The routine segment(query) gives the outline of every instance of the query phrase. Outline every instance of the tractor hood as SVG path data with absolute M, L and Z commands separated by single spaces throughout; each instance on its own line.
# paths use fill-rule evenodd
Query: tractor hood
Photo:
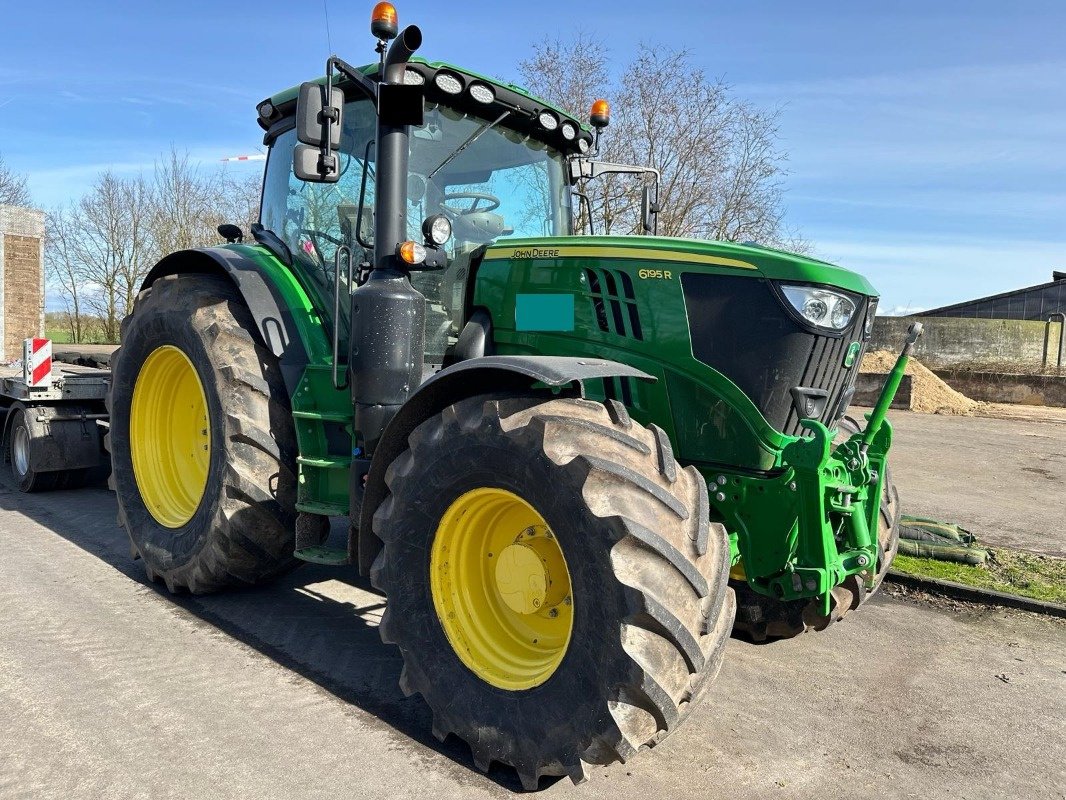
M 543 237 L 499 240 L 487 250 L 486 259 L 506 258 L 539 260 L 560 258 L 627 259 L 648 262 L 650 269 L 667 269 L 669 264 L 676 264 L 678 270 L 700 272 L 702 266 L 718 273 L 721 269 L 750 270 L 763 277 L 776 281 L 822 284 L 870 297 L 878 297 L 878 292 L 863 276 L 835 265 L 808 257 L 756 245 L 743 245 L 728 242 L 645 236 L 574 236 L 570 237 Z

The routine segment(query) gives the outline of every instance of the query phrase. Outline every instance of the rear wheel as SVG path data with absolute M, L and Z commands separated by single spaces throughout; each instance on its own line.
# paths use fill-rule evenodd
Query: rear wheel
M 162 579 L 171 591 L 207 592 L 234 584 L 258 584 L 294 567 L 295 493 L 295 438 L 287 394 L 275 358 L 259 340 L 252 317 L 234 287 L 223 278 L 201 275 L 162 277 L 138 298 L 134 311 L 123 323 L 122 346 L 113 356 L 112 388 L 108 400 L 111 422 L 108 444 L 114 465 L 110 483 L 118 499 L 119 519 L 152 579 Z
M 868 591 L 858 576 L 851 576 L 832 590 L 830 615 L 824 614 L 819 599 L 783 601 L 755 592 L 742 580 L 730 581 L 737 594 L 737 611 L 734 629 L 755 641 L 790 638 L 809 630 L 819 631 L 838 621 L 876 593 L 889 569 L 898 549 L 900 508 L 898 492 L 890 468 L 886 465 L 881 498 L 878 529 L 879 556 L 873 586 Z M 842 441 L 862 429 L 857 421 L 849 416 L 840 420 L 837 441 Z
M 431 708 L 438 739 L 453 733 L 471 745 L 475 765 L 486 771 L 494 761 L 515 767 L 524 787 L 535 789 L 541 775 L 585 776 L 584 765 L 625 760 L 673 731 L 717 672 L 732 623 L 735 603 L 727 585 L 729 547 L 725 529 L 709 522 L 706 484 L 696 469 L 678 467 L 664 432 L 633 424 L 622 406 L 572 399 L 478 397 L 459 402 L 420 425 L 385 476 L 390 493 L 374 517 L 374 529 L 384 543 L 370 577 L 389 599 L 381 625 L 382 640 L 397 644 L 405 662 L 400 685 L 406 694 L 420 693 Z

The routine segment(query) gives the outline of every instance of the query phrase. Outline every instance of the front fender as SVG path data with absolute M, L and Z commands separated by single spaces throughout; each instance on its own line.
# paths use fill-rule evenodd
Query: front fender
M 363 476 L 357 476 L 353 483 L 351 517 L 360 523 L 351 535 L 358 540 L 349 542 L 349 552 L 357 557 L 360 573 L 366 575 L 383 545 L 371 528 L 373 515 L 387 494 L 384 478 L 387 468 L 407 447 L 408 437 L 422 422 L 460 400 L 479 395 L 500 392 L 523 392 L 538 391 L 584 397 L 584 381 L 616 377 L 630 377 L 650 381 L 656 378 L 642 371 L 618 362 L 588 358 L 547 356 L 488 356 L 462 361 L 439 372 L 420 386 L 388 424 L 370 463 L 361 499 L 357 488 Z

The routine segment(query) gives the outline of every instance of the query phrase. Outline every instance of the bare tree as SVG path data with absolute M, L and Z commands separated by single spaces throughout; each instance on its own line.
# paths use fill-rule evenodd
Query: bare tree
M 663 235 L 796 245 L 804 244 L 783 227 L 782 185 L 785 157 L 778 144 L 777 112 L 761 110 L 733 96 L 727 85 L 706 75 L 692 63 L 690 52 L 642 46 L 633 60 L 623 67 L 616 82 L 610 81 L 606 48 L 581 33 L 568 42 L 555 41 L 535 47 L 534 56 L 518 65 L 524 81 L 535 93 L 564 108 L 584 114 L 598 95 L 613 101 L 613 122 L 601 138 L 601 159 L 654 167 L 661 172 L 659 233 Z M 596 222 L 608 233 L 636 233 L 639 229 L 641 179 L 627 176 L 606 176 L 586 184 Z
M 46 268 L 50 282 L 59 292 L 65 304 L 64 320 L 74 343 L 80 343 L 85 341 L 82 294 L 83 290 L 81 265 L 75 255 L 72 240 L 75 234 L 72 216 L 75 212 L 71 209 L 58 208 L 48 214 L 46 225 L 48 233 L 46 238 L 45 255 Z
M 32 201 L 26 182 L 26 177 L 15 173 L 6 166 L 2 156 L 0 156 L 0 205 L 29 206 Z
M 216 227 L 226 221 L 246 227 L 258 217 L 261 181 L 258 177 L 232 178 L 221 171 L 208 172 L 198 169 L 187 155 L 173 150 L 159 161 L 151 177 L 120 178 L 109 172 L 102 173 L 85 196 L 66 207 L 54 210 L 48 217 L 47 264 L 52 285 L 65 300 L 67 322 L 74 342 L 84 341 L 90 327 L 107 341 L 118 341 L 121 320 L 131 308 L 147 271 L 163 256 L 177 250 L 220 243 Z

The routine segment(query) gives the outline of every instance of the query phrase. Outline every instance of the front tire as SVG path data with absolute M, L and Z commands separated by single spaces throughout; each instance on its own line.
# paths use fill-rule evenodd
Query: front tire
M 108 400 L 111 424 L 107 440 L 113 467 L 110 485 L 117 495 L 119 522 L 129 535 L 133 551 L 143 559 L 149 579 L 164 581 L 170 591 L 210 592 L 231 585 L 263 584 L 298 564 L 293 556 L 295 524 L 295 437 L 288 398 L 275 356 L 261 343 L 252 316 L 234 287 L 224 278 L 205 275 L 173 275 L 160 278 L 139 296 L 133 313 L 123 321 L 122 346 L 112 357 L 112 385 Z
M 399 647 L 405 662 L 400 685 L 406 694 L 420 693 L 432 710 L 436 737 L 456 734 L 471 746 L 475 766 L 486 771 L 494 761 L 515 767 L 525 789 L 535 789 L 542 774 L 584 778 L 585 765 L 629 760 L 640 747 L 653 745 L 675 729 L 718 671 L 734 615 L 734 594 L 728 589 L 729 543 L 723 527 L 709 522 L 706 484 L 696 469 L 678 467 L 664 432 L 635 425 L 620 404 L 568 399 L 474 397 L 455 404 L 420 425 L 385 475 L 390 493 L 374 516 L 374 529 L 385 544 L 371 571 L 371 581 L 388 596 L 380 636 Z

